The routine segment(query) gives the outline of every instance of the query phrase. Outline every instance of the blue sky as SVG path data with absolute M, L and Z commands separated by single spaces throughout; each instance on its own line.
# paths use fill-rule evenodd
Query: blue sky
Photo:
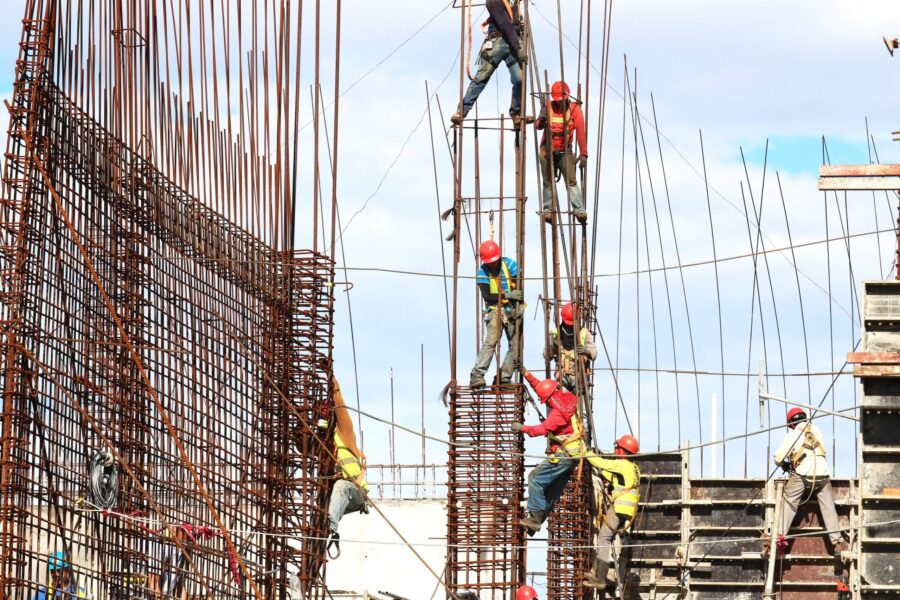
M 682 264 L 712 259 L 710 213 L 719 257 L 744 255 L 753 247 L 787 247 L 786 209 L 795 245 L 850 233 L 892 228 L 894 200 L 857 194 L 849 199 L 849 224 L 843 202 L 815 191 L 823 135 L 827 138 L 833 162 L 868 162 L 866 125 L 882 162 L 898 161 L 890 132 L 897 128 L 898 62 L 887 54 L 880 36 L 900 34 L 884 24 L 900 24 L 900 4 L 888 1 L 723 2 L 635 0 L 614 5 L 605 149 L 600 188 L 600 232 L 597 256 L 601 329 L 613 363 L 621 367 L 711 371 L 756 372 L 763 356 L 769 372 L 828 372 L 839 368 L 858 335 L 854 292 L 862 279 L 878 279 L 890 263 L 894 242 L 890 233 L 766 255 L 769 272 L 759 271 L 764 327 L 760 324 L 750 257 L 720 263 L 718 294 L 711 264 L 637 276 L 614 273 L 675 265 L 675 236 Z M 339 196 L 344 219 L 361 210 L 344 235 L 347 265 L 440 274 L 446 224 L 439 232 L 425 98 L 426 80 L 447 117 L 457 101 L 459 13 L 440 2 L 345 0 L 341 76 L 345 88 L 385 60 L 342 98 Z M 349 401 L 383 417 L 389 415 L 392 369 L 396 421 L 417 428 L 420 421 L 420 346 L 424 344 L 425 427 L 432 436 L 447 437 L 447 414 L 436 396 L 449 378 L 443 286 L 439 278 L 351 270 L 353 319 L 360 386 L 354 384 L 347 297 L 339 290 L 336 330 L 337 372 Z M 640 422 L 643 447 L 652 449 L 711 439 L 711 394 L 718 395 L 727 436 L 760 427 L 754 376 L 701 376 L 623 372 L 617 381 L 632 420 Z M 759 476 L 768 471 L 768 434 L 718 447 L 718 474 Z M 637 187 L 631 128 L 622 147 L 623 61 L 627 53 L 631 85 L 636 86 L 650 158 Z M 533 0 L 532 22 L 541 66 L 553 80 L 559 64 L 557 33 L 545 19 L 554 19 L 555 1 Z M 604 372 L 598 375 L 595 405 L 601 447 L 624 429 L 612 379 Z M 831 375 L 802 376 L 769 377 L 771 392 L 818 402 L 827 392 Z M 465 378 L 474 358 L 475 290 L 462 280 L 459 377 Z M 855 426 L 827 419 L 823 427 L 832 442 L 838 474 L 853 475 Z M 0 96 L 10 97 L 19 24 L 17 17 L 0 22 Z M 365 449 L 371 463 L 388 462 L 389 427 L 363 419 Z M 440 206 L 452 203 L 451 167 L 434 103 Z M 496 114 L 507 107 L 509 85 L 502 67 L 478 101 L 481 114 Z M 526 325 L 526 364 L 540 366 L 541 324 L 530 309 Z M 537 221 L 528 213 L 526 275 L 540 276 Z M 742 181 L 747 203 L 764 200 L 761 243 L 748 231 L 743 211 Z M 419 461 L 420 439 L 397 430 L 397 462 Z M 835 388 L 834 407 L 853 405 L 857 386 L 845 375 Z M 656 107 L 669 194 L 667 200 L 650 111 L 650 93 Z M 577 0 L 562 0 L 565 33 L 577 32 Z M 428 441 L 427 462 L 445 463 L 445 447 Z M 711 201 L 707 208 L 699 138 L 703 134 Z M 534 160 L 528 157 L 530 212 L 537 196 Z M 765 426 L 781 424 L 784 410 L 780 405 L 766 409 Z M 597 124 L 597 73 L 587 110 L 592 123 Z M 575 49 L 564 43 L 566 73 L 576 72 Z M 486 167 L 482 194 L 496 187 L 496 172 Z M 718 296 L 723 312 L 724 360 L 719 349 Z M 526 300 L 535 307 L 540 284 L 526 285 Z M 7 1 L 7 15 L 22 14 L 22 0 Z M 474 275 L 475 261 L 468 252 L 460 272 Z M 766 139 L 770 150 L 764 188 L 762 168 Z M 749 185 L 739 156 L 742 147 L 749 164 Z M 704 456 L 704 474 L 710 475 L 711 451 Z M 595 149 L 597 128 L 591 128 L 589 147 Z M 527 449 L 540 454 L 543 445 L 535 440 Z M 602 350 L 596 367 L 609 367 Z M 624 208 L 620 254 L 620 200 Z M 786 202 L 782 209 L 776 170 Z M 596 36 L 592 59 L 599 61 Z M 698 471 L 700 455 L 691 456 Z

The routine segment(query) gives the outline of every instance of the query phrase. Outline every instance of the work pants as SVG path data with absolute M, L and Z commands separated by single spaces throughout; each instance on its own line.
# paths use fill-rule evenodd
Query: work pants
M 470 111 L 480 94 L 486 86 L 492 75 L 502 62 L 505 62 L 509 71 L 512 88 L 510 111 L 510 115 L 519 115 L 521 111 L 521 93 L 522 71 L 518 60 L 503 36 L 492 37 L 492 48 L 487 52 L 481 54 L 481 64 L 474 78 L 470 83 L 464 96 L 461 111 L 464 116 Z
M 477 356 L 475 365 L 471 372 L 471 381 L 483 380 L 494 356 L 501 337 L 501 328 L 505 333 L 508 341 L 509 347 L 501 366 L 500 375 L 500 383 L 509 383 L 518 365 L 519 338 L 521 332 L 522 308 L 518 306 L 506 311 L 502 308 L 490 311 L 485 317 L 485 335 L 484 342 Z
M 542 144 L 540 152 L 540 165 L 543 178 L 543 211 L 550 211 L 552 207 L 552 195 L 555 188 L 555 170 L 559 170 L 565 180 L 569 204 L 573 212 L 584 210 L 581 191 L 577 181 L 577 175 L 576 161 L 571 146 L 564 151 L 553 151 L 554 169 L 551 168 L 546 146 Z M 558 204 L 561 210 L 561 204 L 558 198 Z
M 598 581 L 602 582 L 606 581 L 608 571 L 611 564 L 611 551 L 614 540 L 620 529 L 624 524 L 624 520 L 615 511 L 614 505 L 610 505 L 606 510 L 598 535 L 597 540 L 596 557 L 594 569 L 594 576 Z
M 578 463 L 578 459 L 572 458 L 561 458 L 567 456 L 561 449 L 555 453 L 553 457 L 556 463 L 549 458 L 545 459 L 532 470 L 528 477 L 528 490 L 527 509 L 529 513 L 541 512 L 549 513 L 558 501 Z
M 337 533 L 338 529 L 338 524 L 344 515 L 348 513 L 363 511 L 365 504 L 365 496 L 360 488 L 354 483 L 345 479 L 339 479 L 334 485 L 330 499 L 329 508 L 329 527 L 332 532 Z
M 783 495 L 782 517 L 780 535 L 787 535 L 796 514 L 800 502 L 808 497 L 812 491 L 818 502 L 825 529 L 828 530 L 832 544 L 843 541 L 841 532 L 837 531 L 840 527 L 829 477 L 808 478 L 792 472 L 785 485 Z

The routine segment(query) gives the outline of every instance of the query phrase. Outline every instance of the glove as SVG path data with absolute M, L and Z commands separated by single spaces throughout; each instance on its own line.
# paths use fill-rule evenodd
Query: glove
M 526 377 L 528 372 L 527 370 L 524 366 L 520 364 L 518 368 L 519 373 L 524 377 Z
M 524 297 L 524 294 L 522 290 L 513 290 L 506 293 L 505 296 L 508 300 L 519 302 L 523 301 Z
M 590 352 L 588 350 L 585 346 L 581 344 L 576 344 L 575 349 L 576 354 L 583 356 L 590 356 Z
M 587 165 L 587 159 L 588 159 L 587 155 L 582 154 L 577 158 L 578 167 L 582 169 L 585 169 Z
M 521 423 L 516 422 L 511 425 L 511 429 L 513 432 L 520 433 L 523 431 L 523 424 Z
M 550 346 L 544 348 L 543 355 L 542 355 L 544 359 L 548 361 L 554 358 L 555 358 L 556 354 L 552 347 L 548 347 Z

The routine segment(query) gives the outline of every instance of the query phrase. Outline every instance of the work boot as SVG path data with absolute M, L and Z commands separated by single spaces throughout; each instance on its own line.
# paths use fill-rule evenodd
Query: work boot
M 459 125 L 463 120 L 464 119 L 464 115 L 459 111 L 458 111 L 451 115 L 450 119 L 451 123 L 455 125 Z
M 579 222 L 579 223 L 584 224 L 586 223 L 588 216 L 586 211 L 582 209 L 580 210 L 575 211 L 574 215 Z
M 544 222 L 548 224 L 552 224 L 552 211 L 546 210 L 541 213 L 541 216 Z
M 470 380 L 470 388 L 480 388 L 485 386 L 485 380 L 483 376 L 478 374 L 472 374 Z
M 514 113 L 510 113 L 514 128 L 518 129 L 524 120 L 524 124 L 530 124 L 534 122 L 534 117 L 529 115 L 523 117 L 519 115 Z
M 530 537 L 539 531 L 547 515 L 546 511 L 537 511 L 533 512 L 527 512 L 525 518 L 520 519 L 519 523 L 526 531 Z
M 596 557 L 594 563 L 593 570 L 587 574 L 583 582 L 584 587 L 591 589 L 595 589 L 606 590 L 608 583 L 607 578 L 609 571 L 609 564 Z

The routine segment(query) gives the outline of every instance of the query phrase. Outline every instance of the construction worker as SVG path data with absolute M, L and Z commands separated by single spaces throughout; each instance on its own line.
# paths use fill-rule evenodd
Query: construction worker
M 518 588 L 516 595 L 516 600 L 537 600 L 538 596 L 536 590 L 532 587 L 527 585 L 523 585 Z
M 607 576 L 611 561 L 611 547 L 616 535 L 628 531 L 636 516 L 640 497 L 640 470 L 629 457 L 639 451 L 638 439 L 631 435 L 624 435 L 615 442 L 615 459 L 607 459 L 593 452 L 587 454 L 587 459 L 591 466 L 599 472 L 603 494 L 603 501 L 598 503 L 601 508 L 602 522 L 597 539 L 597 549 L 592 572 L 587 575 L 583 585 L 589 588 L 605 590 L 607 583 Z
M 557 362 L 556 378 L 568 392 L 576 393 L 577 357 L 582 359 L 586 372 L 590 372 L 590 365 L 597 355 L 597 349 L 592 335 L 586 327 L 581 328 L 576 339 L 574 328 L 575 305 L 568 303 L 561 310 L 561 323 L 558 329 L 554 327 L 550 329 L 550 336 L 549 345 L 545 348 L 544 355 L 545 360 L 553 359 Z
M 501 329 L 505 331 L 509 347 L 500 369 L 500 383 L 505 384 L 510 382 L 518 362 L 518 349 L 522 315 L 524 308 L 522 291 L 516 289 L 514 278 L 519 275 L 517 263 L 513 259 L 502 257 L 500 248 L 492 239 L 480 245 L 479 251 L 482 264 L 478 272 L 476 281 L 485 305 L 484 320 L 486 332 L 484 342 L 477 356 L 475 365 L 470 374 L 470 386 L 474 388 L 485 386 L 485 374 L 490 365 L 501 336 Z
M 800 504 L 815 496 L 818 502 L 825 528 L 829 533 L 834 555 L 838 556 L 848 548 L 839 530 L 840 526 L 833 497 L 826 451 L 821 431 L 808 420 L 806 412 L 802 408 L 794 407 L 787 412 L 787 423 L 791 431 L 786 435 L 774 454 L 774 462 L 790 474 L 784 488 L 782 499 L 782 518 L 779 531 L 778 548 L 787 549 L 787 543 L 784 536 L 788 533 Z
M 540 145 L 540 163 L 543 180 L 543 209 L 542 216 L 545 222 L 550 223 L 552 214 L 552 197 L 557 172 L 565 178 L 569 203 L 574 215 L 580 223 L 586 223 L 587 217 L 581 192 L 576 175 L 576 161 L 579 168 L 584 169 L 587 164 L 587 140 L 582 109 L 579 102 L 570 99 L 570 90 L 567 84 L 559 80 L 551 86 L 550 99 L 543 107 L 535 126 L 539 130 L 545 130 Z M 578 142 L 579 154 L 577 162 L 573 153 L 573 140 Z M 550 133 L 549 142 L 547 138 L 547 127 Z M 551 154 L 553 163 L 551 168 Z
M 559 499 L 572 473 L 584 455 L 583 430 L 577 410 L 578 400 L 576 396 L 561 389 L 558 382 L 552 379 L 540 380 L 523 368 L 523 376 L 535 391 L 541 401 L 550 407 L 547 417 L 540 425 L 524 425 L 516 422 L 512 426 L 513 432 L 521 432 L 531 437 L 546 436 L 550 443 L 547 457 L 530 472 L 528 479 L 527 515 L 519 522 L 530 536 L 537 532 Z
M 522 68 L 527 62 L 527 54 L 520 35 L 520 20 L 518 0 L 486 0 L 485 5 L 490 16 L 482 27 L 487 27 L 485 40 L 481 48 L 480 55 L 481 65 L 467 89 L 460 107 L 451 117 L 452 124 L 460 124 L 471 109 L 500 63 L 505 62 L 509 71 L 512 88 L 510 114 L 516 126 L 520 123 Z
M 338 525 L 345 514 L 356 512 L 367 513 L 367 500 L 368 486 L 365 476 L 365 456 L 357 446 L 352 420 L 345 405 L 337 379 L 333 378 L 333 396 L 335 407 L 335 421 L 334 440 L 338 471 L 338 478 L 333 487 L 329 504 L 328 522 L 331 535 L 329 547 L 335 547 L 336 553 L 332 558 L 337 558 L 340 553 Z
M 62 551 L 57 551 L 48 557 L 48 575 L 49 581 L 46 587 L 38 591 L 33 600 L 69 599 L 86 598 L 87 594 L 85 588 L 78 585 L 77 580 L 66 552 Z

